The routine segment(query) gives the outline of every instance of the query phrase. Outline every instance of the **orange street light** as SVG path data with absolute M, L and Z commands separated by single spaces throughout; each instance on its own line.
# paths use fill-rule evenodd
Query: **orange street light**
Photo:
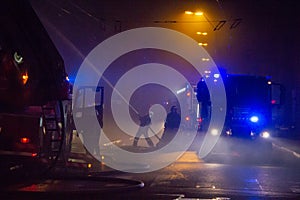
M 204 13 L 200 11 L 197 11 L 195 12 L 187 10 L 186 12 L 185 10 L 185 14 L 189 15 L 202 16 Z
M 207 62 L 211 59 L 207 58 L 202 58 L 202 61 L 205 61 Z
M 199 32 L 199 31 L 195 33 L 198 35 L 204 35 L 205 36 L 209 34 L 206 32 Z
M 198 11 L 194 13 L 194 15 L 199 16 L 203 15 L 203 12 Z
M 208 46 L 208 43 L 198 43 L 199 46 Z
M 193 13 L 192 11 L 185 11 L 185 14 L 190 15 L 194 14 Z

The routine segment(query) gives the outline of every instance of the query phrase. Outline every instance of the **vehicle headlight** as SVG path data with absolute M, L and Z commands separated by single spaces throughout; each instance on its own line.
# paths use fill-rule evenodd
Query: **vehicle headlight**
M 267 131 L 265 131 L 261 133 L 261 137 L 265 138 L 269 138 L 270 137 L 270 133 Z
M 252 116 L 251 118 L 250 116 L 250 121 L 254 123 L 257 123 L 259 121 L 259 117 L 257 116 Z
M 218 129 L 212 129 L 211 132 L 212 135 L 217 136 L 219 133 Z

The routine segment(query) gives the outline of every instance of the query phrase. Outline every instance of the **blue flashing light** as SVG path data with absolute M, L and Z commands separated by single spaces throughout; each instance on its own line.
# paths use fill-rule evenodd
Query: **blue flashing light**
M 214 74 L 214 78 L 216 78 L 216 79 L 220 77 L 220 74 Z
M 75 79 L 75 77 L 67 76 L 66 75 L 66 80 L 70 83 L 74 83 Z
M 259 117 L 257 116 L 252 116 L 251 118 L 250 116 L 250 121 L 254 123 L 257 123 L 259 121 Z

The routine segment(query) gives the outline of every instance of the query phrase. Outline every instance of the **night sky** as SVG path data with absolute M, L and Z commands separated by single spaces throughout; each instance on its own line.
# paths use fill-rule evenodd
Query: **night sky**
M 198 42 L 207 42 L 209 46 L 205 48 L 214 60 L 218 67 L 225 68 L 229 74 L 245 74 L 271 76 L 273 81 L 281 83 L 287 88 L 287 114 L 293 109 L 295 105 L 293 94 L 294 89 L 299 89 L 300 78 L 298 78 L 300 61 L 300 41 L 299 37 L 300 29 L 300 4 L 293 0 L 261 0 L 257 1 L 249 0 L 240 1 L 236 0 L 154 0 L 150 1 L 128 0 L 119 1 L 113 0 L 108 1 L 88 0 L 49 0 L 45 1 L 31 0 L 32 5 L 51 36 L 64 59 L 67 71 L 72 79 L 74 79 L 78 68 L 88 53 L 102 41 L 119 32 L 138 27 L 153 26 L 174 29 L 190 36 Z M 205 12 L 203 16 L 189 16 L 184 14 L 184 10 L 199 11 Z M 196 31 L 207 32 L 207 36 L 196 35 Z M 223 20 L 224 26 L 218 26 Z
M 86 56 L 99 42 L 121 31 L 137 27 L 150 26 L 160 26 L 178 30 L 192 37 L 199 42 L 203 41 L 209 44 L 206 48 L 218 66 L 225 68 L 230 73 L 243 73 L 261 75 L 270 75 L 277 81 L 285 81 L 283 76 L 291 76 L 296 74 L 299 62 L 300 44 L 298 36 L 300 20 L 299 16 L 300 6 L 294 0 L 286 1 L 271 0 L 255 1 L 230 1 L 226 0 L 210 1 L 169 0 L 161 1 L 136 1 L 132 0 L 122 1 L 98 1 L 94 0 L 84 1 L 32 1 L 33 6 L 47 28 L 64 58 L 68 72 L 73 75 L 81 63 L 82 57 Z M 186 10 L 197 10 L 205 12 L 205 17 L 189 16 L 182 14 Z M 213 31 L 220 21 L 227 21 L 219 30 Z M 208 36 L 202 36 L 196 35 L 196 31 L 208 32 Z M 230 27 L 236 22 L 241 22 L 235 27 Z

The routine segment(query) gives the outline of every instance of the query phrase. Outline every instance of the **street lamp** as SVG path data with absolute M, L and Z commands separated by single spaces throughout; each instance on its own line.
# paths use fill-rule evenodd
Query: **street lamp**
M 193 15 L 194 13 L 191 11 L 185 11 L 185 14 L 189 15 Z
M 202 42 L 198 43 L 199 46 L 208 46 L 208 43 L 200 43 Z
M 201 32 L 199 31 L 195 33 L 198 35 L 202 35 L 205 36 L 209 34 L 206 32 Z
M 206 18 L 204 15 L 204 12 L 200 11 L 199 10 L 194 12 L 189 10 L 186 10 L 184 13 L 187 15 L 193 15 L 199 17 L 197 16 L 202 16 Z M 207 32 L 203 32 L 197 31 L 196 34 L 199 35 L 203 36 L 207 36 L 208 34 Z M 207 46 L 209 45 L 205 42 L 206 43 L 200 42 L 199 41 L 198 45 L 203 46 Z
M 207 62 L 211 59 L 208 58 L 202 58 L 202 61 Z
M 185 10 L 185 14 L 190 15 L 202 16 L 203 14 L 203 12 L 199 11 L 194 12 L 192 11 L 187 10 L 186 12 Z
M 203 12 L 198 11 L 194 13 L 196 16 L 200 16 L 203 15 Z

